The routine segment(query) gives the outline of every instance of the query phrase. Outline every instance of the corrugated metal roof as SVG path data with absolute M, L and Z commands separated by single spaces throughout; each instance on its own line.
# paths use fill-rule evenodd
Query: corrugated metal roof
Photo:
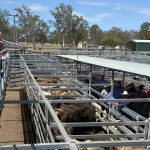
M 136 43 L 150 43 L 150 40 L 139 40 L 133 39 L 132 41 Z
M 104 67 L 109 68 L 116 70 L 124 71 L 127 72 L 140 75 L 146 76 L 150 77 L 150 65 L 146 64 L 136 63 L 132 62 L 128 62 L 116 60 L 107 59 L 94 57 L 87 56 L 75 55 L 59 55 L 60 57 L 67 58 L 75 60 L 86 63 L 95 65 Z

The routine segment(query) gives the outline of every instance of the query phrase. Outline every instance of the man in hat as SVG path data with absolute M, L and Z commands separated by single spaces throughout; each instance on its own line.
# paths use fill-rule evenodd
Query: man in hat
M 121 109 L 125 107 L 130 103 L 128 101 L 124 102 L 126 101 L 122 102 L 119 102 L 117 108 L 119 111 L 123 110 Z M 125 91 L 121 94 L 123 99 L 128 99 L 129 94 L 127 93 L 129 92 Z

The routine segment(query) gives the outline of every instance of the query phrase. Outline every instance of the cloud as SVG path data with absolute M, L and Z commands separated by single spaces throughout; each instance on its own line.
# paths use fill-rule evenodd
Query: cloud
M 141 8 L 143 7 L 140 8 L 136 6 L 131 6 L 133 5 L 129 6 L 129 4 L 125 3 L 127 4 L 123 3 L 118 3 L 114 4 L 116 3 L 112 4 L 112 7 L 116 10 L 127 10 L 137 13 L 142 14 L 146 16 L 150 16 L 150 9 L 148 8 Z
M 150 9 L 149 8 L 145 8 L 141 7 L 142 8 L 139 7 L 130 5 L 126 3 L 115 3 L 111 5 L 113 6 L 112 7 L 116 10 L 127 10 L 141 14 L 148 16 L 150 16 Z
M 105 2 L 101 0 L 100 2 L 100 0 L 98 1 L 92 0 L 94 1 L 84 0 L 78 0 L 77 3 L 81 5 L 92 6 L 107 6 L 112 8 L 117 11 L 118 9 L 118 11 L 121 10 L 119 11 L 123 10 L 127 10 L 137 13 L 142 14 L 146 16 L 150 16 L 150 9 L 148 8 L 142 8 L 142 7 L 133 5 L 127 2 L 117 3 L 113 2 L 109 2 L 109 4 L 106 0 Z M 93 21 L 92 20 L 94 21 L 99 20 L 100 20 L 106 17 L 110 16 L 110 14 L 105 14 L 105 13 L 99 16 L 100 15 L 98 15 L 93 18 L 89 18 L 88 16 L 89 20 Z
M 109 3 L 103 2 L 96 2 L 92 1 L 94 2 L 90 1 L 78 1 L 77 3 L 81 5 L 92 6 L 105 6 L 109 5 Z
M 86 17 L 87 20 L 91 22 L 100 22 L 104 19 L 113 15 L 112 13 L 102 13 L 98 14 L 93 17 Z
M 133 8 L 126 5 L 127 4 L 119 3 L 116 3 L 112 4 L 112 7 L 116 10 L 129 10 Z
M 33 4 L 29 6 L 32 11 L 37 12 L 41 12 L 49 10 L 48 7 L 40 4 Z
M 143 14 L 147 16 L 150 16 L 150 9 L 146 8 L 141 9 L 137 10 L 138 13 Z
M 18 1 L 14 0 L 0 0 L 1 3 L 10 5 L 13 4 L 14 4 Z
M 74 14 L 79 15 L 77 16 L 81 16 L 85 19 L 90 22 L 100 22 L 104 19 L 108 17 L 110 17 L 114 14 L 110 13 L 100 13 L 94 16 L 88 16 L 82 13 L 75 11 L 74 10 Z

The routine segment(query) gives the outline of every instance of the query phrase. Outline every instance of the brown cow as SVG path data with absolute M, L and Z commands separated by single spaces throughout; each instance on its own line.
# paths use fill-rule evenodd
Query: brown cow
M 58 116 L 62 123 L 63 122 L 71 122 L 69 123 L 76 122 L 96 122 L 96 118 L 95 114 L 96 112 L 94 106 L 93 106 L 89 104 L 77 104 L 71 105 L 73 104 L 70 104 L 66 105 L 61 105 L 59 109 L 54 109 L 58 111 Z M 81 135 L 79 134 L 84 134 L 90 131 L 93 131 L 93 133 L 97 132 L 97 130 L 103 130 L 99 127 L 74 127 L 68 130 L 68 131 L 72 132 L 69 134 Z
M 110 147 L 106 148 L 97 147 L 89 148 L 82 148 L 79 150 L 147 150 L 145 148 L 139 147 L 131 147 L 127 146 L 129 147 L 118 147 L 110 148 L 112 147 L 108 148 Z M 85 140 L 85 142 L 86 142 L 86 141 Z

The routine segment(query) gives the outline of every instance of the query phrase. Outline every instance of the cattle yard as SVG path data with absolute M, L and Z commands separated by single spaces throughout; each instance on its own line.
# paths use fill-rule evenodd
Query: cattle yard
M 127 81 L 132 81 L 134 76 L 138 76 L 140 79 L 136 84 L 145 83 L 146 87 L 149 88 L 149 75 L 150 77 L 149 63 L 148 59 L 146 59 L 146 64 L 138 64 L 141 69 L 144 69 L 141 72 L 136 70 L 136 66 L 126 69 L 125 64 L 120 70 L 119 65 L 120 62 L 122 66 L 123 61 L 117 61 L 117 66 L 115 66 L 115 62 L 110 62 L 110 58 L 99 58 L 100 53 L 93 55 L 97 57 L 90 57 L 89 52 L 86 56 L 82 56 L 81 53 L 70 55 L 62 53 L 57 54 L 51 53 L 23 53 L 21 46 L 14 45 L 20 49 L 14 51 L 10 50 L 10 57 L 3 61 L 1 67 L 1 75 L 3 73 L 1 80 L 1 102 L 0 100 L 1 114 L 7 106 L 17 105 L 21 107 L 26 107 L 26 112 L 23 113 L 21 121 L 25 118 L 28 124 L 22 125 L 25 128 L 30 128 L 26 133 L 26 137 L 23 132 L 22 135 L 28 139 L 34 137 L 34 140 L 26 140 L 19 142 L 10 142 L 5 145 L 1 144 L 0 150 L 10 150 L 14 149 L 23 150 L 29 149 L 33 150 L 38 149 L 42 150 L 49 149 L 66 149 L 71 150 L 95 148 L 104 149 L 104 148 L 123 147 L 129 146 L 132 147 L 149 148 L 150 144 L 150 126 L 149 122 L 145 121 L 147 118 L 130 109 L 125 107 L 120 111 L 113 107 L 113 104 L 120 102 L 149 102 L 150 98 L 122 99 L 107 99 L 96 89 L 110 85 L 112 91 L 114 87 L 114 81 L 121 81 L 125 85 Z M 7 91 L 11 88 L 21 88 L 24 96 L 20 98 L 20 100 L 12 96 L 11 101 L 7 96 Z M 108 82 L 100 84 L 96 79 L 103 74 L 104 74 Z M 20 130 L 17 126 L 14 129 L 9 126 L 9 130 Z M 34 131 L 34 136 L 29 136 Z M 99 64 L 99 60 L 104 63 Z M 25 117 L 27 112 L 29 116 Z M 103 61 L 107 60 L 108 64 Z M 132 58 L 130 66 L 132 66 Z M 149 57 L 144 55 L 144 57 L 148 58 Z M 1 119 L 1 125 L 3 122 Z M 15 133 L 13 133 L 15 139 Z

